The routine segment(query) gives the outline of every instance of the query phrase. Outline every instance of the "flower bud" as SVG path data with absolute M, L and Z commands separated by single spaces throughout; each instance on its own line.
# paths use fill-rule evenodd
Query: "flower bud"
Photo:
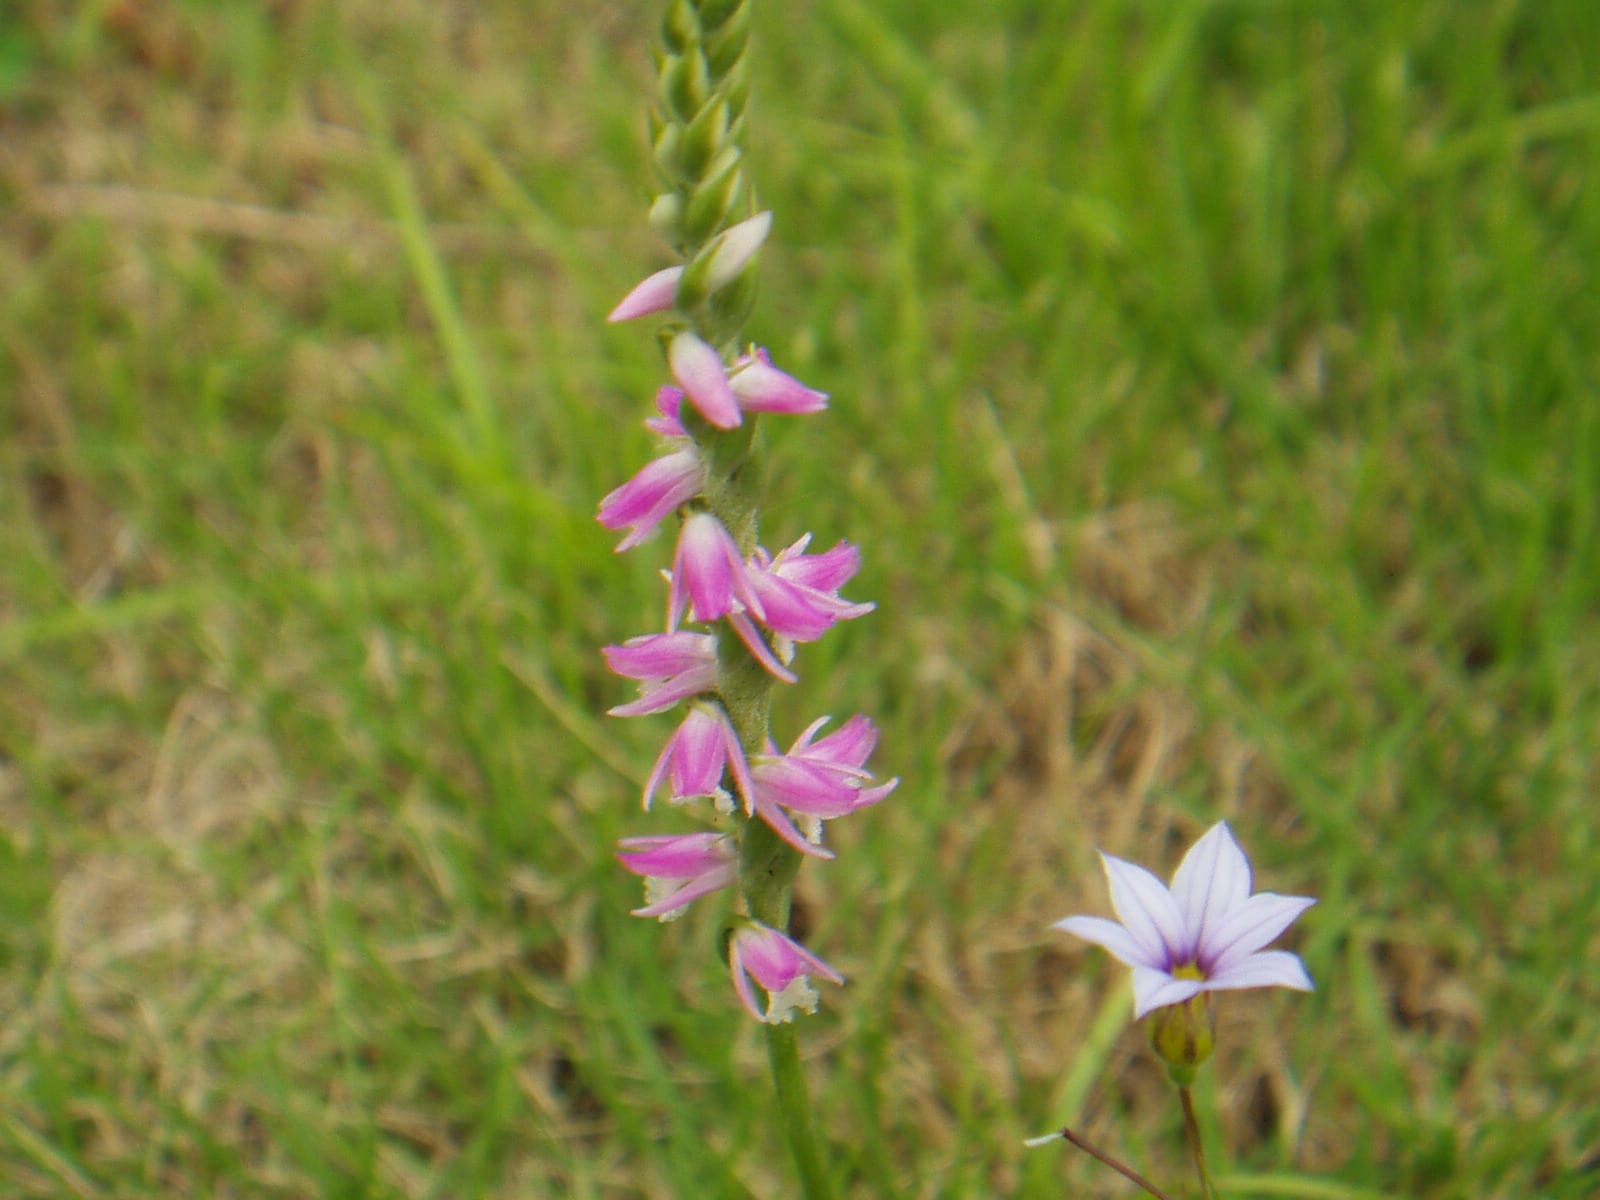
M 689 0 L 672 0 L 662 24 L 662 42 L 667 52 L 680 55 L 697 41 L 700 35 L 699 20 Z
M 729 125 L 729 115 L 726 101 L 714 99 L 704 105 L 686 127 L 683 137 L 680 164 L 684 175 L 690 179 L 701 179 L 727 134 Z
M 1151 1014 L 1149 1029 L 1150 1042 L 1157 1055 L 1168 1064 L 1170 1078 L 1181 1087 L 1192 1083 L 1197 1068 L 1211 1056 L 1214 1048 L 1215 1022 L 1209 1001 L 1209 994 L 1202 991 L 1183 1003 L 1158 1008 Z
M 682 199 L 676 192 L 663 192 L 656 197 L 650 209 L 648 218 L 651 228 L 665 241 L 674 246 L 680 245 L 684 241 L 685 207 Z

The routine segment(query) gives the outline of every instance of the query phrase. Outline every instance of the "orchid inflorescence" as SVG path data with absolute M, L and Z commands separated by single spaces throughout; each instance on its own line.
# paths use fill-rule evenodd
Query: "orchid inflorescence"
M 624 297 L 608 318 L 613 322 L 672 313 L 661 339 L 672 384 L 661 387 L 645 427 L 662 438 L 662 453 L 600 502 L 597 520 L 623 534 L 618 552 L 643 544 L 676 515 L 676 545 L 667 579 L 666 628 L 604 648 L 610 670 L 638 683 L 638 698 L 610 709 L 615 716 L 644 716 L 681 708 L 683 715 L 655 761 L 642 793 L 646 810 L 659 797 L 712 825 L 710 831 L 623 839 L 618 858 L 646 881 L 646 902 L 634 915 L 669 920 L 706 895 L 737 885 L 748 912 L 727 935 L 725 951 L 738 998 L 757 1019 L 777 1024 L 818 1003 L 808 976 L 844 982 L 835 970 L 788 936 L 789 888 L 801 857 L 832 858 L 822 843 L 823 823 L 879 802 L 898 782 L 875 783 L 865 765 L 878 739 L 872 721 L 858 714 L 824 735 L 828 717 L 816 719 L 784 752 L 770 736 L 770 693 L 775 683 L 793 684 L 795 648 L 874 608 L 839 595 L 860 567 L 860 552 L 847 541 L 814 553 L 809 532 L 774 554 L 757 543 L 757 421 L 762 414 L 799 415 L 824 411 L 829 398 L 775 367 L 765 348 L 739 348 L 737 334 L 750 306 L 755 258 L 773 226 L 770 212 L 733 219 L 747 203 L 742 165 L 746 7 L 732 0 L 674 0 L 664 23 L 657 104 L 652 114 L 653 155 L 663 187 L 651 209 L 651 222 L 683 255 L 684 263 L 650 274 Z

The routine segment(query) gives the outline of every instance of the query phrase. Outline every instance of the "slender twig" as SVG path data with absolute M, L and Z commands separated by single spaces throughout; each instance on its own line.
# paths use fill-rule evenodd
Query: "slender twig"
M 1172 1200 L 1172 1197 L 1126 1164 L 1101 1151 L 1077 1135 L 1068 1127 L 1063 1127 L 1059 1132 L 1059 1136 L 1087 1154 L 1114 1170 L 1159 1200 Z M 1031 1146 L 1041 1144 L 1050 1138 L 1031 1139 L 1027 1144 Z
M 1185 1120 L 1187 1137 L 1192 1149 L 1201 1186 L 1201 1193 L 1203 1200 L 1216 1200 L 1216 1194 L 1207 1169 L 1199 1127 L 1194 1108 L 1190 1088 L 1180 1085 L 1179 1090 Z

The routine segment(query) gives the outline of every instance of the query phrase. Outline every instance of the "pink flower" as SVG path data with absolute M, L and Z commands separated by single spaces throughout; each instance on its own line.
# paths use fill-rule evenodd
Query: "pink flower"
M 714 635 L 678 631 L 632 638 L 621 645 L 604 647 L 602 651 L 610 669 L 615 674 L 640 681 L 640 699 L 611 709 L 608 714 L 620 717 L 638 716 L 663 711 L 681 700 L 715 689 L 717 676 L 717 655 Z
M 690 619 L 701 622 L 713 622 L 734 611 L 740 603 L 761 616 L 761 604 L 748 582 L 744 563 L 733 540 L 717 518 L 709 512 L 699 511 L 690 514 L 683 523 L 672 569 L 669 598 L 669 629 L 675 629 L 687 608 Z
M 683 331 L 674 336 L 668 346 L 668 362 L 672 375 L 704 418 L 715 427 L 726 430 L 742 424 L 742 414 L 720 356 L 710 344 L 691 331 Z
M 747 577 L 750 588 L 760 601 L 763 623 L 781 637 L 800 642 L 816 641 L 837 620 L 855 618 L 873 610 L 873 603 L 854 603 L 842 599 L 837 592 L 859 569 L 860 555 L 856 548 L 843 540 L 823 554 L 811 555 L 804 553 L 812 537 L 807 533 L 772 559 L 759 546 L 750 560 Z
M 685 431 L 677 420 L 677 406 L 687 388 L 690 400 L 712 424 L 727 430 L 741 424 L 743 412 L 787 414 L 793 415 L 817 412 L 827 407 L 828 395 L 808 387 L 772 366 L 767 351 L 758 346 L 726 368 L 710 346 L 691 333 L 679 334 L 669 348 L 669 365 L 682 388 L 663 388 L 656 403 L 668 420 L 648 419 L 646 425 L 659 432 L 680 435 Z M 670 397 L 671 413 L 667 414 L 663 398 Z
M 775 746 L 752 762 L 755 812 L 787 843 L 807 855 L 831 859 L 832 853 L 819 847 L 821 821 L 833 819 L 878 803 L 898 786 L 897 778 L 875 786 L 866 786 L 873 776 L 863 766 L 877 744 L 878 732 L 868 717 L 859 714 L 820 741 L 811 740 L 829 718 L 820 718 L 807 728 L 784 755 L 777 754 Z M 799 816 L 798 826 L 788 814 Z
M 670 576 L 668 626 L 674 631 L 687 610 L 692 620 L 710 622 L 726 617 L 750 652 L 772 675 L 788 683 L 797 678 L 783 665 L 745 613 L 748 608 L 762 616 L 761 601 L 751 585 L 747 570 L 731 538 L 716 517 L 706 512 L 696 512 L 685 519 Z
M 671 802 L 678 803 L 703 797 L 711 800 L 719 811 L 733 811 L 732 797 L 722 785 L 725 774 L 731 774 L 748 811 L 752 809 L 754 788 L 744 751 L 726 714 L 720 706 L 698 703 L 692 706 L 677 730 L 672 734 L 652 768 L 643 792 L 644 805 L 647 810 L 664 780 L 669 784 Z
M 772 1024 L 792 1021 L 796 1008 L 811 1014 L 816 1011 L 819 997 L 809 984 L 808 971 L 842 986 L 844 979 L 831 966 L 779 931 L 759 922 L 749 921 L 734 934 L 729 944 L 729 965 L 735 987 L 746 1009 L 758 1020 Z M 751 980 L 768 994 L 764 1013 L 758 1001 Z
M 645 878 L 645 906 L 631 911 L 635 916 L 659 918 L 662 922 L 677 919 L 691 902 L 735 882 L 738 874 L 738 849 L 731 835 L 715 833 L 696 833 L 686 835 L 621 838 L 617 857 L 626 869 Z
M 683 266 L 676 266 L 658 271 L 648 276 L 631 290 L 607 317 L 608 322 L 614 323 L 633 319 L 666 310 L 674 306 L 677 284 L 683 273 Z
M 611 492 L 600 503 L 597 519 L 604 527 L 614 530 L 631 526 L 631 531 L 616 547 L 617 553 L 630 548 L 652 535 L 665 516 L 702 492 L 703 472 L 699 458 L 692 446 L 668 454 L 649 463 L 629 481 Z
M 730 386 L 742 410 L 749 412 L 797 415 L 814 413 L 827 407 L 828 394 L 807 387 L 790 375 L 773 367 L 768 352 L 761 347 L 752 347 L 752 351 L 736 360 L 728 372 Z
M 1052 925 L 1100 946 L 1133 969 L 1136 1019 L 1160 1008 L 1181 1004 L 1204 992 L 1274 986 L 1310 991 L 1313 985 L 1298 955 L 1263 949 L 1316 901 L 1311 898 L 1252 892 L 1251 866 L 1225 822 L 1217 823 L 1190 849 L 1175 872 L 1170 889 L 1142 866 L 1102 853 L 1101 858 L 1119 923 L 1093 916 L 1071 916 Z
M 725 230 L 708 247 L 711 256 L 706 277 L 706 293 L 717 291 L 735 278 L 756 254 L 770 231 L 772 220 L 770 212 L 762 212 Z M 630 291 L 606 319 L 610 322 L 620 322 L 666 310 L 675 304 L 678 285 L 685 267 L 677 266 L 653 273 Z

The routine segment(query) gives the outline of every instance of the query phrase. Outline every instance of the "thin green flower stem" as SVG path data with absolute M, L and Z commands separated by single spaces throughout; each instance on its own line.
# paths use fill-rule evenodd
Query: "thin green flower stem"
M 1202 1200 L 1217 1200 L 1217 1194 L 1211 1181 L 1204 1154 L 1203 1146 L 1190 1088 L 1186 1086 L 1179 1086 L 1180 1097 L 1185 1119 L 1186 1133 L 1195 1161 L 1201 1187 Z
M 1127 1165 L 1098 1149 L 1077 1135 L 1068 1127 L 1063 1127 L 1060 1132 L 1060 1136 L 1076 1147 L 1117 1172 L 1159 1200 L 1172 1200 L 1171 1196 Z
M 811 1119 L 812 1110 L 802 1064 L 799 1056 L 797 1032 L 792 1022 L 766 1026 L 768 1055 L 786 1133 L 807 1200 L 832 1200 L 833 1190 Z

